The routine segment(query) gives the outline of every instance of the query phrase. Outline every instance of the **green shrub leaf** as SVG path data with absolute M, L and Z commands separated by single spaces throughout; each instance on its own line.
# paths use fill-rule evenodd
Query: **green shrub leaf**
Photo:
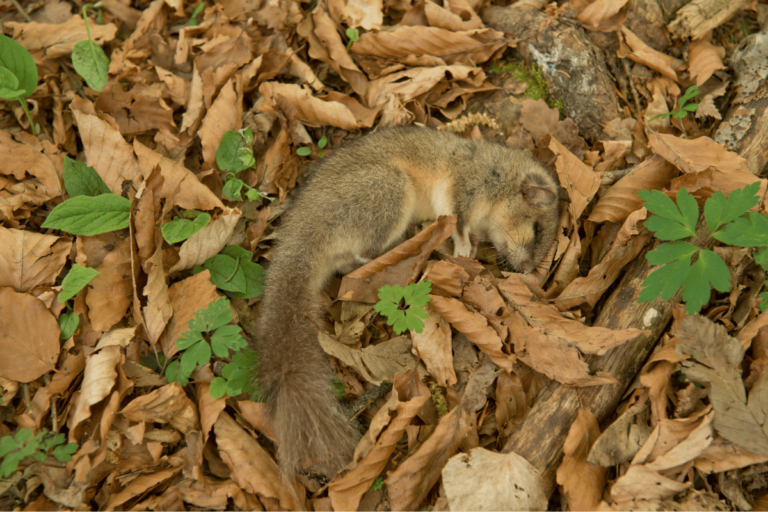
M 89 87 L 96 91 L 101 91 L 103 87 L 108 81 L 108 71 L 110 60 L 99 45 L 90 40 L 78 41 L 75 45 L 71 55 L 73 67 L 78 74 L 84 78 Z
M 103 180 L 93 168 L 88 166 L 84 163 L 73 160 L 65 155 L 63 167 L 63 179 L 67 192 L 71 198 L 83 195 L 88 196 L 97 196 L 112 193 Z
M 103 194 L 99 196 L 79 196 L 71 198 L 56 206 L 43 224 L 42 228 L 56 229 L 77 235 L 90 236 L 127 228 L 129 223 L 130 211 L 131 204 L 129 200 L 115 194 Z
M 168 243 L 172 245 L 187 239 L 199 231 L 210 222 L 211 216 L 206 213 L 201 213 L 193 220 L 179 218 L 175 218 L 174 220 L 163 225 L 161 229 L 163 236 Z
M 11 71 L 4 67 L 0 67 L 0 98 L 8 100 L 14 100 L 20 97 L 24 91 L 19 88 L 19 83 L 18 79 Z
M 722 242 L 731 245 L 742 247 L 758 247 L 768 245 L 768 217 L 755 212 L 751 212 L 746 215 L 734 220 L 712 236 Z
M 74 264 L 62 282 L 62 290 L 57 297 L 58 301 L 63 303 L 73 297 L 89 283 L 99 272 L 94 269 Z
M 18 89 L 22 91 L 21 96 L 26 97 L 32 95 L 37 86 L 38 78 L 37 68 L 33 58 L 29 52 L 20 44 L 11 38 L 4 35 L 0 35 L 0 66 L 9 70 L 18 80 Z M 16 97 L 4 99 L 18 99 Z

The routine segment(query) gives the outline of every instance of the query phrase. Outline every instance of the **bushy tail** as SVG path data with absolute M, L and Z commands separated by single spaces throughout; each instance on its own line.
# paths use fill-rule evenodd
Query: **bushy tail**
M 289 261 L 278 253 L 273 259 L 267 276 L 256 343 L 260 360 L 259 383 L 266 395 L 278 446 L 278 460 L 281 471 L 288 475 L 300 468 L 332 475 L 351 459 L 359 434 L 347 419 L 331 391 L 331 373 L 326 355 L 317 341 L 317 329 L 310 318 L 317 318 L 321 308 L 319 290 L 311 290 L 312 282 L 318 282 L 315 271 L 306 259 Z

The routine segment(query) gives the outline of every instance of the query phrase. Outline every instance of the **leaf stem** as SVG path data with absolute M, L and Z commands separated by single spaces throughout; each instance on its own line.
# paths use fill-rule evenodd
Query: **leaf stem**
M 89 24 L 87 16 L 87 9 L 90 8 L 95 8 L 93 4 L 88 3 L 88 4 L 83 5 L 82 10 L 82 14 L 85 24 L 88 37 L 89 41 L 93 42 L 90 31 Z
M 31 129 L 36 138 L 39 134 L 36 125 L 31 116 L 27 106 L 25 98 L 20 97 L 16 99 L 18 99 L 27 117 L 30 124 Z

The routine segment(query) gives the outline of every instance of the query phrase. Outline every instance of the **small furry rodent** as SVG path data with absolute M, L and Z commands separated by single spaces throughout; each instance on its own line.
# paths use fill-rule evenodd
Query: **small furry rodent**
M 317 328 L 310 319 L 322 315 L 319 293 L 335 272 L 348 272 L 378 256 L 403 241 L 409 225 L 457 213 L 457 226 L 453 236 L 455 255 L 468 256 L 471 249 L 470 234 L 491 242 L 515 271 L 528 273 L 535 269 L 556 238 L 560 208 L 558 180 L 526 153 L 485 141 L 471 141 L 452 134 L 414 126 L 389 129 L 360 138 L 319 163 L 285 214 L 267 272 L 255 345 L 260 358 L 259 383 L 266 396 L 277 440 L 279 465 L 285 475 L 303 467 L 330 475 L 351 459 L 359 434 L 342 412 L 331 392 L 329 360 L 317 341 Z

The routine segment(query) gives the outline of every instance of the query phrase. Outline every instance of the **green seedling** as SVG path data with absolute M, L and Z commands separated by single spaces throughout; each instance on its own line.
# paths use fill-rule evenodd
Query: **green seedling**
M 237 174 L 255 165 L 255 160 L 252 149 L 253 141 L 253 131 L 249 128 L 245 128 L 238 131 L 227 131 L 222 138 L 218 147 L 216 157 L 217 166 L 226 173 L 223 178 L 224 186 L 221 193 L 230 200 L 241 201 L 244 188 L 247 200 L 254 201 L 264 197 L 271 201 L 275 200 L 245 184 L 242 180 L 236 177 Z
M 211 221 L 211 216 L 207 213 L 201 212 L 194 210 L 181 210 L 182 217 L 176 217 L 170 222 L 163 224 L 161 231 L 163 236 L 168 243 L 172 245 L 178 243 L 187 239 L 205 227 Z
M 348 42 L 346 46 L 346 50 L 349 51 L 350 48 L 353 43 L 359 40 L 359 32 L 357 29 L 351 28 L 347 28 L 346 33 L 347 39 L 348 37 Z
M 749 210 L 758 204 L 759 181 L 735 191 L 726 199 L 722 192 L 717 192 L 705 202 L 704 217 L 709 233 L 703 240 L 696 235 L 696 226 L 699 219 L 699 209 L 695 199 L 683 188 L 676 194 L 677 204 L 659 190 L 637 192 L 648 211 L 656 215 L 645 221 L 645 226 L 661 240 L 668 241 L 646 255 L 648 262 L 654 265 L 664 265 L 648 276 L 642 284 L 644 288 L 638 298 L 639 303 L 654 300 L 661 294 L 662 300 L 669 300 L 682 286 L 682 297 L 689 315 L 695 314 L 709 301 L 711 286 L 720 292 L 729 292 L 731 287 L 731 275 L 727 265 L 715 252 L 703 248 L 712 238 L 733 246 L 755 248 L 753 255 L 756 262 L 768 272 L 768 217 Z M 760 305 L 761 310 L 768 308 L 768 291 L 759 295 L 764 300 Z M 695 245 L 683 239 L 694 238 Z M 696 254 L 698 258 L 692 265 L 691 260 Z
M 326 147 L 327 143 L 327 138 L 328 137 L 324 136 L 318 141 L 317 146 L 319 150 L 318 155 L 319 158 L 324 158 L 324 153 L 322 150 Z M 302 156 L 310 156 L 313 152 L 312 148 L 308 146 L 304 146 L 296 150 L 297 155 Z
M 373 307 L 376 311 L 387 317 L 387 324 L 392 326 L 393 330 L 396 334 L 401 334 L 407 330 L 421 333 L 424 327 L 423 319 L 427 319 L 428 315 L 424 307 L 430 300 L 431 281 L 423 281 L 418 283 L 412 283 L 403 288 L 399 285 L 390 286 L 386 284 L 380 288 L 378 294 L 379 302 Z
M 686 91 L 683 96 L 678 99 L 678 108 L 672 112 L 668 112 L 657 115 L 651 118 L 648 122 L 655 120 L 655 119 L 672 117 L 676 119 L 681 119 L 686 117 L 689 112 L 696 112 L 699 106 L 697 103 L 687 103 L 700 93 L 696 85 L 691 85 Z M 687 138 L 687 133 L 682 123 L 680 125 L 686 138 Z
M 58 323 L 61 331 L 60 335 L 61 339 L 69 339 L 75 332 L 79 324 L 79 316 L 75 314 L 69 300 L 78 294 L 99 273 L 96 269 L 89 268 L 74 264 L 61 283 L 62 291 L 57 295 L 57 300 L 66 305 L 67 311 L 59 316 Z
M 49 453 L 59 461 L 64 462 L 71 460 L 72 456 L 78 449 L 77 443 L 64 444 L 66 438 L 62 432 L 56 435 L 43 431 L 35 435 L 32 429 L 20 428 L 15 435 L 8 435 L 0 438 L 0 457 L 2 461 L 0 465 L 0 474 L 1 478 L 7 478 L 18 469 L 19 464 L 26 458 L 30 458 L 42 463 L 48 457 Z
M 37 86 L 38 76 L 36 65 L 32 56 L 23 46 L 11 38 L 0 34 L 0 98 L 10 101 L 19 101 L 30 124 L 31 129 L 35 136 L 39 135 L 39 130 L 30 115 L 25 98 L 33 94 Z
M 189 26 L 197 26 L 198 22 L 197 17 L 202 13 L 205 8 L 205 3 L 200 1 L 195 7 L 187 24 Z
M 108 69 L 110 64 L 110 60 L 100 46 L 93 41 L 90 31 L 89 23 L 87 15 L 87 8 L 95 9 L 102 4 L 98 2 L 95 4 L 85 4 L 82 8 L 82 15 L 85 22 L 88 39 L 76 42 L 71 55 L 72 63 L 75 70 L 80 76 L 84 78 L 88 86 L 99 93 L 108 81 Z

